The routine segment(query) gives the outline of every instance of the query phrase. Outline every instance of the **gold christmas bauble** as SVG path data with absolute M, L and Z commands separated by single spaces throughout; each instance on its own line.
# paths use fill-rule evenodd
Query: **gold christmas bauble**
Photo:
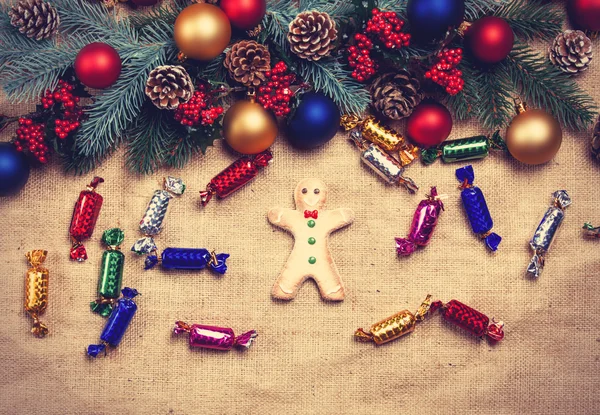
M 516 159 L 526 164 L 533 165 L 537 165 L 545 163 L 553 159 L 561 146 L 562 140 L 562 131 L 560 126 L 556 119 L 544 111 L 537 109 L 527 109 L 524 104 L 518 103 L 517 108 L 518 115 L 511 122 L 506 133 L 506 144 L 511 155 Z
M 183 55 L 190 58 L 200 60 L 210 60 L 222 53 L 229 43 L 231 36 L 231 26 L 226 14 L 218 7 L 210 4 L 202 3 L 187 6 L 178 16 L 174 25 L 174 35 L 177 46 Z
M 272 145 L 276 138 L 278 133 L 278 128 L 275 118 L 258 103 L 251 101 L 238 101 L 227 110 L 223 120 L 223 133 L 225 140 L 231 148 L 240 153 L 245 154 L 257 154 L 267 149 Z

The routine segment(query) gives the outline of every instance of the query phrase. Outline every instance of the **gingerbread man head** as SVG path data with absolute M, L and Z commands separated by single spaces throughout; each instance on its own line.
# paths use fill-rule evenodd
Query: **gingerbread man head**
M 326 202 L 327 198 L 327 187 L 320 179 L 305 179 L 300 181 L 295 190 L 294 195 L 296 207 L 299 210 L 318 210 L 322 209 Z

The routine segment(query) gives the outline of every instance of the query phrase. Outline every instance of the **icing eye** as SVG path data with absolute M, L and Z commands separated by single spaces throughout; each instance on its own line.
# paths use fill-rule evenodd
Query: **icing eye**
M 308 192 L 307 188 L 303 188 L 302 191 L 303 194 L 306 194 Z
M 314 194 L 319 194 L 320 192 L 321 191 L 317 188 L 314 190 Z

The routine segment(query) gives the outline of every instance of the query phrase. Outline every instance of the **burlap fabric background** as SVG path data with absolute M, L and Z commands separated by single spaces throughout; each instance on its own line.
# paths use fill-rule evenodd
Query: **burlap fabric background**
M 18 196 L 0 199 L 0 242 L 3 267 L 0 289 L 1 338 L 0 412 L 8 414 L 272 414 L 295 413 L 334 414 L 348 413 L 457 414 L 592 414 L 600 412 L 600 322 L 599 242 L 582 239 L 581 226 L 585 220 L 600 221 L 597 190 L 600 167 L 589 158 L 589 133 L 575 134 L 566 131 L 562 148 L 554 161 L 545 166 L 527 167 L 497 153 L 474 164 L 476 183 L 483 190 L 495 222 L 495 231 L 504 238 L 497 254 L 490 254 L 472 233 L 460 203 L 453 165 L 411 166 L 408 173 L 422 187 L 417 197 L 383 182 L 360 163 L 359 154 L 342 133 L 325 146 L 309 153 L 296 151 L 281 137 L 273 148 L 275 159 L 254 181 L 229 198 L 200 208 L 198 190 L 237 157 L 218 145 L 180 171 L 164 171 L 145 177 L 127 172 L 121 151 L 83 178 L 64 174 L 56 164 L 32 172 L 28 185 Z M 292 192 L 298 181 L 309 176 L 324 179 L 330 188 L 328 208 L 349 207 L 356 211 L 356 223 L 332 236 L 330 245 L 347 289 L 347 300 L 338 304 L 322 302 L 313 282 L 306 283 L 295 300 L 286 304 L 271 300 L 270 289 L 293 245 L 291 236 L 267 223 L 266 212 L 274 206 L 293 207 Z M 142 271 L 143 260 L 128 251 L 140 234 L 137 225 L 153 192 L 167 173 L 183 177 L 189 187 L 184 196 L 171 202 L 165 228 L 157 240 L 160 247 L 206 247 L 230 253 L 229 272 L 221 278 L 207 272 Z M 138 312 L 120 347 L 93 361 L 84 355 L 87 344 L 97 342 L 105 320 L 89 311 L 89 302 L 96 296 L 102 230 L 117 226 L 125 229 L 126 266 L 124 284 L 139 289 Z M 413 334 L 381 347 L 355 342 L 352 333 L 403 309 L 415 310 L 428 292 L 445 301 L 455 298 L 505 322 L 506 340 L 493 346 L 444 323 L 438 315 L 419 325 Z M 52 332 L 46 339 L 35 339 L 29 332 L 31 322 L 23 310 L 25 251 L 38 248 L 49 249 L 47 265 L 51 272 L 50 303 L 44 318 Z M 105 201 L 95 234 L 86 244 L 90 259 L 82 265 L 69 260 L 68 228 L 75 199 L 94 174 L 106 178 L 99 190 Z M 528 241 L 557 189 L 567 189 L 573 201 L 540 279 L 534 282 L 523 275 L 530 256 Z M 406 236 L 415 207 L 433 184 L 449 197 L 431 245 L 407 259 L 396 258 L 393 237 Z M 185 337 L 173 338 L 171 331 L 175 319 L 235 328 L 237 333 L 253 328 L 260 334 L 249 352 L 190 350 Z M 600 59 L 578 80 L 600 102 Z M 480 133 L 476 123 L 455 125 L 452 139 Z M 3 98 L 0 110 L 15 115 L 31 110 L 31 106 L 12 106 Z M 3 132 L 2 140 L 10 140 L 11 132 Z

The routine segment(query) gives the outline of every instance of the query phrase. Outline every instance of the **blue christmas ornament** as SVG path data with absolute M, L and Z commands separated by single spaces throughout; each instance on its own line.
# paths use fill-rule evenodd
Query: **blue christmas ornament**
M 418 41 L 429 41 L 443 37 L 448 29 L 459 25 L 463 22 L 465 9 L 464 0 L 409 0 L 407 4 L 407 15 L 410 26 L 410 31 L 413 38 Z
M 304 149 L 313 148 L 324 144 L 333 138 L 339 129 L 340 123 L 340 113 L 338 108 L 332 99 L 321 93 L 310 92 L 303 95 L 300 103 L 288 123 L 287 137 L 291 144 L 296 147 Z
M 30 166 L 26 157 L 22 152 L 17 151 L 14 145 L 8 142 L 2 142 L 0 145 L 0 197 L 12 195 L 18 193 L 24 186 L 28 180 L 30 172 Z
M 473 166 L 470 165 L 456 170 L 456 176 L 461 184 L 461 199 L 473 231 L 481 237 L 490 251 L 496 251 L 501 241 L 501 237 L 492 231 L 493 223 L 485 198 L 481 190 L 477 187 L 473 186 L 474 176 Z

